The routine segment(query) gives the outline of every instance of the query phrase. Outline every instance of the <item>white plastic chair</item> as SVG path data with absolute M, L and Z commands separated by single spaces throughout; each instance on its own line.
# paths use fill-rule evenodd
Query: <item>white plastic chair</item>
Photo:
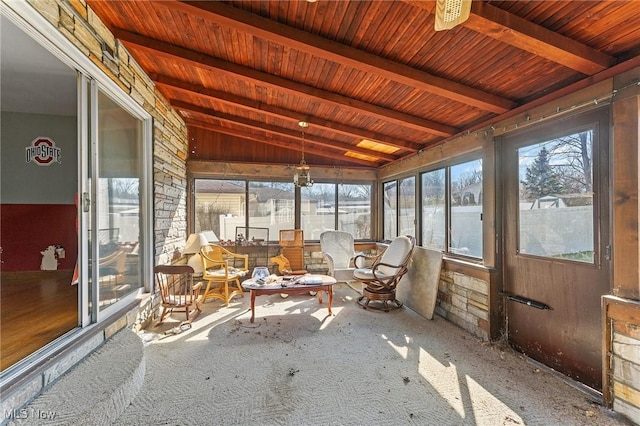
M 339 282 L 347 282 L 353 280 L 353 274 L 356 268 L 354 261 L 357 254 L 354 247 L 354 238 L 352 234 L 342 231 L 324 231 L 320 236 L 320 243 L 323 256 L 328 266 L 328 275 L 332 276 Z

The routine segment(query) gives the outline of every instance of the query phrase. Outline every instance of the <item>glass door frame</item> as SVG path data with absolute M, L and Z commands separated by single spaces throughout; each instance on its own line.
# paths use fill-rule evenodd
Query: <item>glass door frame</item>
M 148 253 L 153 253 L 153 223 L 152 154 L 152 118 L 147 112 L 118 90 L 113 90 L 111 80 L 104 82 L 96 78 L 89 81 L 86 97 L 81 103 L 86 103 L 88 108 L 83 110 L 83 135 L 87 135 L 86 143 L 83 147 L 85 154 L 82 158 L 80 167 L 82 178 L 81 185 L 82 202 L 79 202 L 79 214 L 82 219 L 80 228 L 84 233 L 78 235 L 88 235 L 89 229 L 91 233 L 89 248 L 86 241 L 79 241 L 83 255 L 80 276 L 84 278 L 84 283 L 93 283 L 89 292 L 88 284 L 83 290 L 82 309 L 83 326 L 107 318 L 138 297 L 140 292 L 153 292 L 152 267 L 152 260 Z M 142 121 L 142 145 L 141 149 L 142 161 L 139 189 L 140 238 L 139 245 L 139 276 L 142 281 L 142 287 L 137 291 L 133 292 L 104 310 L 90 308 L 99 306 L 99 278 L 98 257 L 94 256 L 92 268 L 90 265 L 89 252 L 99 254 L 98 223 L 98 212 L 101 206 L 96 184 L 99 178 L 98 158 L 99 154 L 98 119 L 99 112 L 98 99 L 99 91 L 107 96 L 132 116 Z M 89 271 L 91 271 L 91 276 L 89 281 Z
M 27 373 L 36 363 L 49 358 L 54 354 L 94 329 L 95 323 L 104 320 L 135 299 L 135 295 L 131 295 L 121 302 L 95 315 L 90 312 L 89 293 L 89 255 L 87 239 L 82 236 L 88 235 L 88 209 L 92 208 L 91 199 L 82 197 L 84 193 L 89 191 L 89 159 L 90 87 L 92 83 L 131 114 L 143 121 L 143 129 L 142 164 L 140 172 L 140 249 L 139 258 L 140 278 L 142 286 L 138 293 L 142 291 L 153 292 L 153 205 L 153 124 L 151 114 L 138 104 L 113 81 L 94 63 L 28 2 L 9 2 L 2 0 L 0 4 L 0 13 L 59 60 L 77 72 L 77 128 L 78 180 L 77 184 L 78 254 L 78 326 L 0 374 L 0 385 L 5 386 L 21 375 Z

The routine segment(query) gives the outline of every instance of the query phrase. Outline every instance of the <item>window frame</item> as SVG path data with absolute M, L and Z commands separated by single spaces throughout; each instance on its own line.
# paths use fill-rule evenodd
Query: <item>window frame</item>
M 467 255 L 463 253 L 457 253 L 451 250 L 451 240 L 452 184 L 451 169 L 458 165 L 480 161 L 481 167 L 481 178 L 480 185 L 484 190 L 484 182 L 487 177 L 487 172 L 483 169 L 484 163 L 483 154 L 477 152 L 471 155 L 459 156 L 446 161 L 432 164 L 426 169 L 416 171 L 415 173 L 399 176 L 392 179 L 384 180 L 379 183 L 382 195 L 379 204 L 381 208 L 381 234 L 384 241 L 389 241 L 387 225 L 387 212 L 385 194 L 388 188 L 397 188 L 394 199 L 396 204 L 396 216 L 394 221 L 396 228 L 394 238 L 398 233 L 400 229 L 400 214 L 398 213 L 401 182 L 406 179 L 415 178 L 415 195 L 416 201 L 414 206 L 415 218 L 415 235 L 418 245 L 423 246 L 423 225 L 425 221 L 423 214 L 423 175 L 444 169 L 444 181 L 445 185 L 444 198 L 444 236 L 443 247 L 439 249 L 449 258 L 457 258 L 472 263 L 482 264 L 484 260 L 484 226 L 480 226 L 480 248 L 481 252 L 479 256 Z M 480 207 L 481 222 L 484 218 L 484 196 L 480 195 L 480 198 L 476 204 Z M 431 246 L 426 248 L 436 249 Z
M 482 262 L 484 258 L 484 236 L 483 223 L 484 210 L 483 183 L 485 178 L 483 168 L 483 159 L 480 155 L 479 157 L 469 157 L 459 158 L 458 161 L 452 161 L 446 165 L 446 177 L 447 181 L 446 186 L 448 192 L 445 202 L 447 209 L 446 215 L 447 222 L 446 233 L 447 237 L 445 255 L 463 258 L 475 262 Z M 474 196 L 474 205 L 480 206 L 480 233 L 479 242 L 480 252 L 479 256 L 467 255 L 463 253 L 454 251 L 452 246 L 453 222 L 452 216 L 453 212 L 453 207 L 452 203 L 453 197 L 453 179 L 451 171 L 454 167 L 471 163 L 480 161 L 480 173 L 481 181 L 479 182 L 481 190 L 478 196 L 479 200 L 476 204 Z M 460 200 L 461 206 L 465 206 L 464 198 L 464 194 Z
M 189 215 L 190 221 L 189 222 L 190 233 L 195 232 L 198 223 L 196 219 L 197 210 L 196 195 L 196 183 L 200 180 L 231 181 L 238 183 L 242 182 L 244 187 L 245 210 L 244 211 L 244 227 L 250 227 L 249 220 L 250 220 L 249 199 L 251 188 L 251 183 L 261 182 L 268 183 L 279 183 L 288 184 L 291 182 L 280 177 L 269 179 L 259 179 L 245 178 L 238 176 L 227 176 L 209 175 L 201 174 L 190 178 L 192 187 L 190 204 L 192 207 Z M 340 185 L 363 185 L 369 187 L 370 200 L 368 206 L 370 211 L 369 216 L 369 236 L 365 238 L 355 238 L 356 241 L 373 241 L 372 231 L 375 227 L 374 218 L 374 196 L 375 182 L 366 182 L 352 181 L 346 182 L 328 181 L 315 182 L 316 185 L 333 185 L 333 201 L 336 206 L 333 213 L 333 228 L 338 230 L 340 222 L 339 205 L 340 207 Z M 302 212 L 302 188 L 294 187 L 294 225 L 290 228 L 302 229 L 300 225 Z M 270 233 L 269 237 L 270 243 L 278 243 L 278 237 L 277 233 Z M 319 238 L 309 238 L 305 235 L 305 241 L 315 242 L 319 241 Z
M 416 216 L 420 225 L 419 227 L 420 233 L 418 240 L 421 246 L 435 250 L 439 250 L 444 252 L 447 245 L 447 205 L 446 201 L 449 197 L 448 196 L 449 191 L 447 183 L 447 170 L 446 166 L 440 166 L 429 170 L 418 173 L 419 180 L 418 207 L 416 210 L 420 213 Z M 436 172 L 442 172 L 442 207 L 443 205 L 442 218 L 443 226 L 441 231 L 442 233 L 442 243 L 439 247 L 431 244 L 427 246 L 424 245 L 425 230 L 425 224 L 427 221 L 424 216 L 425 210 L 424 202 L 425 198 L 425 193 L 424 176 Z M 436 204 L 437 209 L 440 204 Z

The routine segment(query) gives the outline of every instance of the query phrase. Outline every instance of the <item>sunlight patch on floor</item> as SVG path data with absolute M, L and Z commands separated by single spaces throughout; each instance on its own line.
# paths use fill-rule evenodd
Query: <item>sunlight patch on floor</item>
M 407 335 L 405 338 L 407 345 L 399 346 L 392 342 L 386 335 L 382 334 L 381 337 L 382 339 L 386 340 L 390 347 L 392 348 L 400 355 L 405 359 L 407 359 L 409 351 L 409 347 L 410 339 Z
M 502 413 L 505 420 L 515 424 L 525 424 L 525 422 L 520 416 L 473 379 L 466 374 L 467 387 L 469 392 L 469 397 L 476 422 L 477 425 L 486 424 L 493 424 L 487 418 L 485 422 L 482 421 L 483 413 L 492 412 L 492 421 L 495 421 L 496 416 L 499 416 L 498 412 Z
M 317 318 L 321 321 L 321 325 L 319 329 L 320 331 L 328 327 L 332 323 L 336 316 L 338 316 L 343 309 L 342 307 L 332 307 L 332 316 L 329 316 L 326 307 L 322 307 L 325 309 L 320 309 L 312 315 Z
M 424 349 L 420 349 L 419 362 L 419 373 L 460 416 L 461 418 L 465 418 L 465 410 L 459 384 L 459 376 L 456 366 L 447 361 L 446 365 L 432 356 Z
M 211 329 L 248 312 L 248 307 L 243 304 L 238 304 L 235 306 L 219 306 L 217 310 L 213 310 L 213 312 L 204 312 L 204 308 L 200 316 L 192 323 L 192 327 L 189 331 L 188 337 L 184 340 L 187 342 L 202 341 L 208 340 Z

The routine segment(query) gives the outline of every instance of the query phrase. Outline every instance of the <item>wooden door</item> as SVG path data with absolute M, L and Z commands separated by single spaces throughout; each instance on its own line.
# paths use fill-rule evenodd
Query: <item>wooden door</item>
M 530 357 L 597 390 L 601 390 L 601 351 L 602 337 L 600 296 L 609 293 L 610 283 L 609 211 L 608 188 L 608 109 L 600 109 L 502 139 L 502 159 L 505 167 L 504 192 L 504 266 L 507 334 L 510 344 Z

